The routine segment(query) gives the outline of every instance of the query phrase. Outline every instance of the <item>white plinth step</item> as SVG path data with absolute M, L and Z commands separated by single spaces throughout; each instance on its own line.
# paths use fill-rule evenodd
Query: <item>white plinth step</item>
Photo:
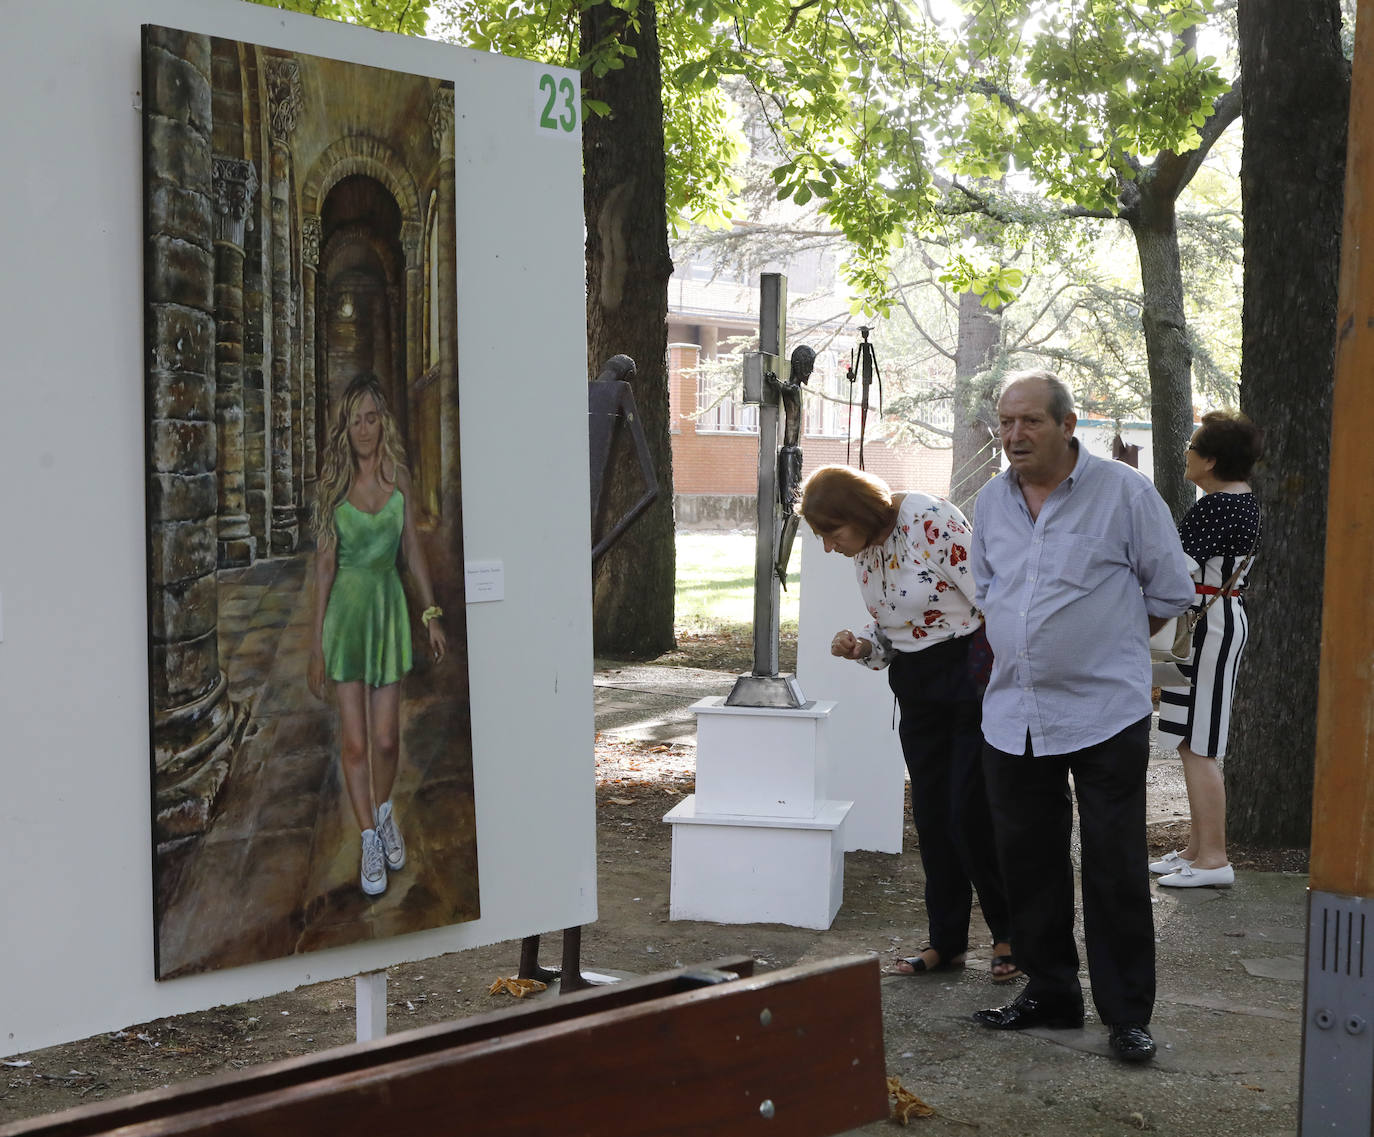
M 816 929 L 830 928 L 843 897 L 844 854 L 844 823 L 853 803 L 846 801 L 820 800 L 812 817 L 802 818 L 712 813 L 700 809 L 700 794 L 688 796 L 663 818 L 673 825 L 670 918 L 704 920 L 722 923 L 777 923 Z
M 715 696 L 699 700 L 690 708 L 697 716 L 696 794 L 700 813 L 769 817 L 808 818 L 815 815 L 819 803 L 827 798 L 828 755 L 825 737 L 826 722 L 835 705 L 832 701 L 813 701 L 801 708 L 754 708 L 726 706 L 724 698 Z

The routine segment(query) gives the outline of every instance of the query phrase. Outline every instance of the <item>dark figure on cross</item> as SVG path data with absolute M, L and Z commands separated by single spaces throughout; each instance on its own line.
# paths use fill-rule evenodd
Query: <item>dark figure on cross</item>
M 803 455 L 799 444 L 802 414 L 801 388 L 808 383 L 815 366 L 815 351 L 803 344 L 792 352 L 789 380 L 784 382 L 769 374 L 770 385 L 776 388 L 784 413 L 783 441 L 777 456 L 777 486 L 781 511 L 781 526 L 775 570 L 785 590 L 787 568 L 798 523 L 796 508 L 802 480 Z

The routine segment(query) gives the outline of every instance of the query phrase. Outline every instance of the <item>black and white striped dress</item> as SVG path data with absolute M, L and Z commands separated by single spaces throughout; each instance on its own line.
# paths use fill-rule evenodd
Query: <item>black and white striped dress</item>
M 1248 625 L 1243 596 L 1218 596 L 1195 628 L 1191 660 L 1179 668 L 1193 681 L 1189 687 L 1164 687 L 1160 696 L 1159 731 L 1166 742 L 1185 743 L 1195 754 L 1212 757 L 1225 756 L 1237 673 L 1248 638 Z M 1195 582 L 1215 590 L 1222 587 L 1257 547 L 1261 521 L 1258 503 L 1253 493 L 1215 493 L 1204 496 L 1186 514 L 1179 528 L 1184 551 L 1201 567 L 1193 573 Z M 1230 591 L 1243 590 L 1255 564 L 1252 560 Z M 1198 594 L 1194 607 L 1200 610 L 1216 593 Z

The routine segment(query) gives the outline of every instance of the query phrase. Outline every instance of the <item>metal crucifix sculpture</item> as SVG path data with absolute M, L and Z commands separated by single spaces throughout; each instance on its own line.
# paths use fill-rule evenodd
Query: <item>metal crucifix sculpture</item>
M 809 347 L 799 346 L 788 360 L 782 354 L 786 336 L 786 277 L 778 273 L 763 273 L 760 279 L 760 350 L 744 356 L 744 401 L 759 406 L 759 450 L 753 643 L 754 665 L 752 674 L 739 677 L 725 703 L 729 706 L 799 708 L 806 702 L 794 675 L 779 675 L 780 584 L 784 585 L 797 523 L 795 505 L 801 482 L 802 456 L 799 444 L 801 425 L 801 388 L 809 381 L 816 355 Z M 785 418 L 783 445 L 778 447 L 779 407 Z

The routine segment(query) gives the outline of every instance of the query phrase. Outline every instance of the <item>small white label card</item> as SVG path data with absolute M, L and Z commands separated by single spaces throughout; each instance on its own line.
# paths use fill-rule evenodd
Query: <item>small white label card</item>
M 470 604 L 491 601 L 499 601 L 504 599 L 504 565 L 502 560 L 491 560 L 487 561 L 466 561 L 466 602 Z

